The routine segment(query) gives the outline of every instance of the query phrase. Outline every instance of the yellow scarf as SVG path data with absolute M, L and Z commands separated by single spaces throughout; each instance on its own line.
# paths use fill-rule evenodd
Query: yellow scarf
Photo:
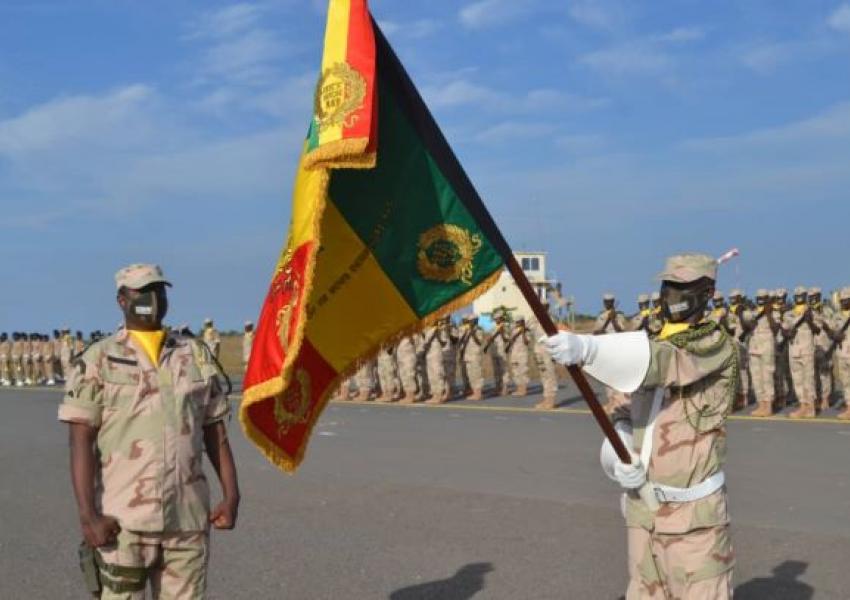
M 850 318 L 850 310 L 842 310 L 842 313 L 845 318 Z
M 647 317 L 651 315 L 651 313 L 650 309 L 644 309 L 640 311 L 640 316 L 645 317 Z
M 718 307 L 713 309 L 712 314 L 713 316 L 718 317 L 722 316 L 725 312 L 725 308 L 721 307 Z
M 795 304 L 793 310 L 794 313 L 798 315 L 802 315 L 806 310 L 807 309 L 807 305 L 803 304 Z
M 129 332 L 135 342 L 143 349 L 153 365 L 158 366 L 160 354 L 165 336 L 165 331 L 161 330 L 153 331 L 147 331 L 129 330 Z
M 685 323 L 678 323 L 666 322 L 663 326 L 661 331 L 658 336 L 658 340 L 664 340 L 668 338 L 673 335 L 680 333 L 689 329 L 691 324 Z

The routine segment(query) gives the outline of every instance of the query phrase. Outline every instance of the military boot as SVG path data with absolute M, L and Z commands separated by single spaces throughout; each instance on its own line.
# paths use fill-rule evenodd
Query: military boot
M 483 400 L 482 390 L 478 389 L 473 391 L 471 394 L 467 395 L 465 399 L 468 400 L 475 401 L 479 401 Z
M 829 409 L 830 407 L 829 397 L 828 396 L 824 398 L 823 398 L 820 403 L 820 411 L 824 411 Z
M 516 389 L 513 393 L 512 395 L 516 397 L 523 397 L 527 395 L 527 385 L 523 384 L 522 385 L 518 385 Z
M 394 401 L 394 399 L 392 395 L 388 394 L 382 394 L 375 399 L 375 402 L 384 403 L 389 403 Z
M 502 396 L 508 396 L 510 393 L 509 387 L 507 385 L 503 385 L 500 389 L 499 391 L 499 395 Z
M 370 396 L 369 392 L 359 391 L 358 391 L 356 395 L 352 398 L 352 401 L 357 402 L 366 402 L 369 400 L 369 396 Z
M 837 418 L 841 420 L 850 420 L 850 402 L 846 403 L 846 404 L 844 412 L 841 413 L 837 415 Z
M 412 393 L 407 393 L 399 400 L 399 404 L 413 404 L 417 402 L 416 396 Z
M 758 406 L 751 414 L 751 416 L 756 417 L 765 417 L 772 416 L 773 413 L 772 408 L 772 401 L 759 401 Z
M 815 418 L 815 407 L 814 403 L 801 403 L 798 409 L 789 414 L 789 418 L 796 419 L 806 419 Z
M 444 403 L 447 401 L 447 397 L 445 393 L 437 395 L 434 395 L 424 403 L 430 405 L 435 405 Z
M 554 410 L 556 407 L 556 401 L 554 395 L 548 396 L 544 395 L 543 399 L 535 405 L 534 409 L 545 410 Z
M 773 403 L 774 409 L 777 413 L 783 410 L 787 405 L 787 396 L 783 395 L 781 396 L 777 396 Z

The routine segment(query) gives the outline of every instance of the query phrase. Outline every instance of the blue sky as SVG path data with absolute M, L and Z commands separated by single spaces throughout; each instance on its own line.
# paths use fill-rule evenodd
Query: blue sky
M 651 289 L 665 254 L 689 249 L 719 254 L 733 246 L 741 248 L 741 260 L 721 275 L 721 287 L 820 285 L 827 289 L 850 284 L 847 233 L 850 229 L 850 1 L 746 0 L 628 2 L 619 0 L 434 0 L 428 3 L 373 0 L 370 5 L 510 242 L 518 249 L 549 251 L 550 266 L 583 311 L 596 310 L 602 291 L 615 291 L 630 311 L 636 294 Z M 197 323 L 208 315 L 228 329 L 256 316 L 288 224 L 292 173 L 310 114 L 311 96 L 320 59 L 325 3 L 318 0 L 286 0 L 234 3 L 151 0 L 4 0 L 0 5 L 0 248 L 5 274 L 0 300 L 0 330 L 49 328 L 66 323 L 75 328 L 113 328 L 120 319 L 111 282 L 114 271 L 130 261 L 160 262 L 175 283 L 170 321 Z

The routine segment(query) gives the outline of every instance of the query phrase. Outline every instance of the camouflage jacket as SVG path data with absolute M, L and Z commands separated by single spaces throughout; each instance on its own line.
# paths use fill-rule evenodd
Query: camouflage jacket
M 98 430 L 96 443 L 99 462 L 96 486 L 96 503 L 100 511 L 116 518 L 124 529 L 143 532 L 198 531 L 208 528 L 209 490 L 202 468 L 204 427 L 224 419 L 229 411 L 228 401 L 220 386 L 217 367 L 205 345 L 191 338 L 171 333 L 165 340 L 158 365 L 154 365 L 126 331 L 121 331 L 94 344 L 75 360 L 66 387 L 66 394 L 59 408 L 60 421 L 84 423 Z
M 640 453 L 655 391 L 658 387 L 664 388 L 664 401 L 655 423 L 648 473 L 649 480 L 656 483 L 681 488 L 693 487 L 723 469 L 726 451 L 726 418 L 731 407 L 739 377 L 739 354 L 734 341 L 714 324 L 704 325 L 708 333 L 700 336 L 694 330 L 671 336 L 668 341 L 651 341 L 651 363 L 641 388 L 631 396 L 630 402 L 616 408 L 614 420 L 626 419 L 631 421 L 634 429 L 634 452 Z M 628 525 L 668 534 L 677 534 L 728 523 L 725 488 L 694 502 L 664 504 L 654 516 L 636 495 L 627 495 L 626 516 Z

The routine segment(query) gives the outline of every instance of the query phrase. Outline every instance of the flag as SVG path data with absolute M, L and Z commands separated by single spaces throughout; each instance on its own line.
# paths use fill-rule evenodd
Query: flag
M 270 461 L 286 471 L 294 471 L 301 462 L 313 427 L 335 389 L 385 345 L 417 331 L 470 302 L 497 281 L 510 251 L 397 57 L 370 16 L 365 0 L 330 0 L 323 62 L 314 102 L 314 112 L 295 179 L 290 229 L 263 305 L 245 380 L 239 419 L 247 435 Z
M 717 258 L 717 264 L 722 265 L 736 257 L 740 255 L 738 248 L 733 248 Z

